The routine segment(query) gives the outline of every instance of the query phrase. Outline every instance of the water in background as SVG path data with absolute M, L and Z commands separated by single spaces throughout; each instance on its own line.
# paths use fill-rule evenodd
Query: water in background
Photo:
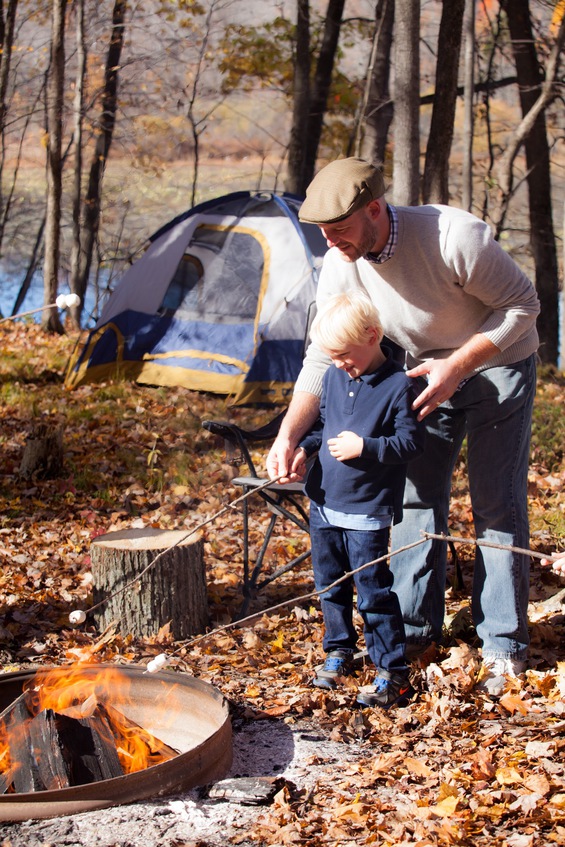
M 24 273 L 20 272 L 8 271 L 0 262 L 0 311 L 4 317 L 10 316 L 20 290 Z M 34 309 L 38 309 L 43 306 L 44 295 L 43 290 L 43 271 L 37 271 L 34 275 L 29 289 L 23 302 L 19 309 L 19 313 Z M 82 326 L 86 329 L 93 327 L 96 322 L 100 308 L 95 305 L 97 300 L 95 286 L 90 286 L 87 291 L 82 317 Z M 59 294 L 70 294 L 69 286 L 65 283 L 59 287 Z M 39 310 L 36 314 L 28 316 L 26 319 L 38 322 L 41 320 L 41 313 Z M 105 285 L 104 279 L 101 285 Z

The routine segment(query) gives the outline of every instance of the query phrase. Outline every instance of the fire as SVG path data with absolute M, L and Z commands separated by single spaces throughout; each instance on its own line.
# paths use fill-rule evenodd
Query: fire
M 29 726 L 39 714 L 62 716 L 94 726 L 105 744 L 111 745 L 117 754 L 123 773 L 128 774 L 145 769 L 174 757 L 177 753 L 127 717 L 128 705 L 133 702 L 130 696 L 131 680 L 119 668 L 108 666 L 101 668 L 79 663 L 68 668 L 40 671 L 25 685 L 22 696 L 0 716 L 0 782 L 10 785 L 19 762 L 12 762 L 13 750 L 25 735 L 30 733 Z M 36 747 L 32 747 L 32 755 L 36 760 L 43 754 Z
M 98 703 L 103 703 L 109 700 L 127 703 L 129 699 L 130 680 L 116 668 L 109 667 L 94 673 L 84 673 L 89 665 L 80 663 L 65 669 L 39 671 L 34 678 L 24 686 L 28 708 L 34 716 L 43 710 L 48 709 L 75 717 L 89 717 Z

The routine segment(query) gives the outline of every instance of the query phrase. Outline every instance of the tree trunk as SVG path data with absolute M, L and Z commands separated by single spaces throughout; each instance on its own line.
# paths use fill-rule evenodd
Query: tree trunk
M 300 196 L 304 196 L 306 185 L 304 176 L 306 140 L 310 102 L 310 43 L 309 0 L 297 0 L 296 55 L 294 66 L 293 105 L 293 117 L 288 155 L 288 176 L 286 188 L 289 192 Z
M 75 79 L 75 91 L 73 107 L 74 117 L 74 162 L 72 208 L 72 228 L 73 232 L 71 257 L 70 290 L 80 296 L 81 242 L 81 208 L 83 153 L 83 107 L 87 57 L 84 26 L 85 20 L 84 0 L 76 0 L 75 6 L 76 22 L 76 39 L 77 67 Z M 83 297 L 81 297 L 81 303 L 71 309 L 71 316 L 76 328 L 80 328 L 80 318 L 83 307 Z
M 454 130 L 459 62 L 465 0 L 444 0 L 438 40 L 434 102 L 430 130 L 427 145 L 422 191 L 423 203 L 449 203 L 449 160 Z
M 419 200 L 419 85 L 420 78 L 419 65 L 419 37 L 420 5 L 419 0 L 395 0 L 395 73 L 394 96 L 394 123 L 393 182 L 394 202 L 399 205 L 416 205 Z
M 0 148 L 3 152 L 6 148 L 5 134 L 6 130 L 6 119 L 8 110 L 7 101 L 7 96 L 10 73 L 18 0 L 9 0 L 5 14 L 2 3 L 2 13 L 0 19 L 0 142 Z M 0 159 L 0 248 L 4 239 L 4 231 L 6 220 L 4 190 L 4 165 L 5 157 L 1 154 Z
M 303 197 L 307 187 L 314 175 L 318 150 L 326 111 L 336 53 L 337 49 L 345 0 L 329 0 L 326 12 L 325 26 L 313 81 L 310 87 L 310 100 L 306 128 L 292 126 L 292 136 L 295 147 L 292 153 L 292 162 L 289 157 L 289 172 L 285 189 Z M 296 146 L 302 139 L 301 152 Z M 306 0 L 299 0 L 303 9 Z M 303 114 L 297 114 L 297 119 L 302 120 Z M 300 62 L 306 62 L 303 54 Z
M 64 45 L 66 0 L 53 0 L 52 9 L 52 24 L 50 69 L 47 92 L 47 111 L 48 129 L 47 152 L 47 195 L 45 237 L 44 282 L 44 305 L 55 303 L 57 295 L 60 252 L 60 236 L 62 189 L 62 122 L 64 89 L 65 55 Z M 44 330 L 61 333 L 63 329 L 57 309 L 46 309 L 43 313 L 42 326 Z
M 108 156 L 111 147 L 116 118 L 118 85 L 121 55 L 125 33 L 125 17 L 128 6 L 128 0 L 115 0 L 113 10 L 113 25 L 106 65 L 99 131 L 92 160 L 84 205 L 84 214 L 83 227 L 84 235 L 81 252 L 81 265 L 76 292 L 84 303 L 94 249 L 97 240 L 100 221 L 101 197 L 103 177 Z
M 311 100 L 306 139 L 306 148 L 304 168 L 304 190 L 314 176 L 318 150 L 320 142 L 330 89 L 342 22 L 345 0 L 329 0 L 327 8 L 324 30 L 311 90 Z
M 550 158 L 544 111 L 540 111 L 524 143 L 526 158 L 530 224 L 529 229 L 531 250 L 535 266 L 535 282 L 541 306 L 538 328 L 540 336 L 540 357 L 544 362 L 557 365 L 559 354 L 559 278 L 557 252 L 552 215 Z M 540 64 L 536 51 L 530 16 L 528 0 L 504 0 L 502 5 L 507 15 L 517 73 L 522 114 L 524 117 L 532 109 L 541 91 L 543 80 Z
M 464 118 L 463 141 L 462 192 L 462 206 L 468 211 L 472 211 L 473 193 L 473 153 L 474 131 L 474 92 L 475 40 L 475 0 L 466 0 L 463 26 L 464 32 Z
M 182 531 L 168 531 L 148 528 L 140 530 L 133 529 L 113 532 L 97 537 L 91 545 L 91 555 L 94 586 L 94 604 L 105 601 L 95 613 L 97 624 L 102 630 L 118 619 L 122 632 L 141 637 L 154 636 L 170 621 L 172 637 L 179 641 L 206 630 L 208 619 L 206 577 L 203 555 L 203 543 L 201 539 L 187 538 L 187 533 Z
M 368 82 L 367 102 L 360 121 L 363 136 L 355 154 L 375 164 L 384 163 L 389 130 L 393 117 L 393 105 L 389 89 L 395 6 L 394 0 L 379 0 L 376 13 L 376 25 L 374 43 L 374 56 Z

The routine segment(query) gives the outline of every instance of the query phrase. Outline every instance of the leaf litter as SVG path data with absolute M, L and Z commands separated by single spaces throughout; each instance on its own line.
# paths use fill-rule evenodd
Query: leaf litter
M 565 843 L 565 618 L 559 592 L 564 583 L 533 561 L 530 611 L 531 665 L 523 680 L 509 680 L 504 696 L 494 702 L 475 692 L 481 658 L 468 609 L 474 545 L 461 545 L 457 552 L 465 584 L 459 585 L 452 562 L 444 644 L 412 667 L 418 698 L 408 707 L 387 712 L 353 708 L 357 687 L 371 682 L 373 670 L 361 655 L 355 674 L 333 693 L 310 687 L 313 669 L 322 659 L 322 617 L 316 599 L 292 602 L 314 590 L 308 562 L 281 577 L 252 599 L 256 618 L 240 626 L 229 626 L 241 603 L 242 545 L 237 517 L 230 511 L 203 529 L 212 632 L 199 642 L 173 642 L 167 625 L 155 636 L 138 640 L 114 627 L 99 633 L 90 619 L 72 628 L 68 613 L 93 603 L 89 545 L 100 533 L 143 526 L 190 530 L 240 496 L 220 445 L 200 429 L 200 419 L 225 417 L 247 426 L 262 423 L 273 411 L 230 408 L 223 399 L 174 388 L 86 386 L 68 394 L 56 380 L 40 378 L 56 345 L 64 352 L 70 339 L 53 339 L 31 325 L 4 330 L 10 357 L 2 366 L 4 383 L 26 384 L 27 405 L 3 390 L 2 421 L 0 560 L 0 660 L 4 671 L 81 661 L 146 664 L 165 652 L 172 668 L 214 684 L 229 699 L 234 733 L 234 761 L 229 778 L 277 779 L 277 791 L 267 804 L 250 805 L 233 798 L 213 799 L 206 786 L 185 795 L 52 820 L 0 825 L 2 847 L 169 845 L 175 847 L 229 845 L 450 845 L 525 847 Z M 59 479 L 19 479 L 18 470 L 27 429 L 37 415 L 64 426 L 65 476 Z M 562 508 L 565 471 L 532 462 L 529 483 L 533 526 L 532 549 L 549 552 L 558 542 L 552 530 L 553 515 Z M 456 474 L 450 531 L 463 537 L 472 537 L 470 502 L 462 465 Z M 273 570 L 309 546 L 293 526 L 282 524 L 265 565 Z M 252 501 L 252 552 L 258 551 L 270 515 Z M 551 399 L 564 402 L 565 389 L 558 396 L 553 384 Z M 91 478 L 79 479 L 81 467 L 90 469 Z

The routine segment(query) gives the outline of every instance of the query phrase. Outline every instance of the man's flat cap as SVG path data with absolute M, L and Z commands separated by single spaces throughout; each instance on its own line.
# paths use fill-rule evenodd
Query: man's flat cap
M 307 188 L 306 197 L 299 211 L 299 219 L 304 222 L 323 225 L 340 221 L 365 206 L 370 202 L 383 196 L 385 192 L 385 186 L 382 171 L 377 167 L 359 158 L 352 157 L 335 160 L 319 171 Z

